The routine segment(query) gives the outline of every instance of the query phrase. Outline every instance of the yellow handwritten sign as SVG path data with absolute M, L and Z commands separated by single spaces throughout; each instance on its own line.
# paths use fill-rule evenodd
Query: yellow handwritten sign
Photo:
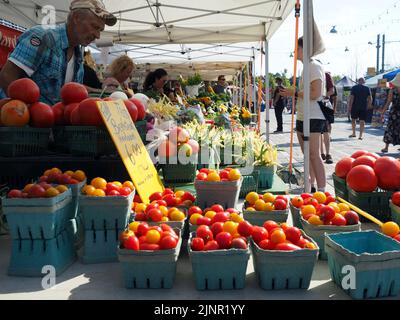
M 153 164 L 151 159 L 129 114 L 122 100 L 116 101 L 103 101 L 97 102 L 99 110 L 123 162 L 136 188 L 136 190 L 143 202 L 148 203 L 150 195 L 155 192 L 162 192 L 164 187 Z

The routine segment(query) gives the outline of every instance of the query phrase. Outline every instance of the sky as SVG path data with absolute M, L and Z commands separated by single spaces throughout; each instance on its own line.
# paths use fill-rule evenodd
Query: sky
M 378 34 L 386 34 L 386 41 L 399 41 L 386 44 L 385 70 L 400 66 L 400 21 L 400 0 L 337 0 L 333 1 L 321 0 L 314 0 L 314 16 L 326 46 L 326 52 L 317 57 L 324 65 L 325 69 L 335 75 L 348 76 L 355 79 L 366 74 L 367 68 L 376 66 L 377 54 L 376 43 Z M 282 25 L 270 41 L 270 73 L 280 73 L 287 69 L 289 75 L 293 75 L 293 58 L 289 57 L 294 48 L 295 18 L 293 12 Z M 259 74 L 261 70 L 261 58 L 258 56 L 256 67 Z M 333 26 L 336 26 L 337 34 L 329 33 Z M 300 20 L 300 37 L 303 33 L 303 24 Z M 301 63 L 298 67 L 301 71 Z M 349 51 L 345 52 L 346 46 Z M 372 41 L 372 45 L 367 43 Z

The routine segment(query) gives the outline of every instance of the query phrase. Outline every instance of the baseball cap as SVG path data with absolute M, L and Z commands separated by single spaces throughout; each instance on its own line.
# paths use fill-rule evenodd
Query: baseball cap
M 78 9 L 88 9 L 91 11 L 100 18 L 104 20 L 105 24 L 109 25 L 107 26 L 112 26 L 116 24 L 117 20 L 117 18 L 112 14 L 106 10 L 105 6 L 101 0 L 73 0 L 71 3 L 70 7 L 70 11 Z

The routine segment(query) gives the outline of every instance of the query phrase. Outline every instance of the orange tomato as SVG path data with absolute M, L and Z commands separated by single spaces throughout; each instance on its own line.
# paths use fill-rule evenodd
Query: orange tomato
M 93 193 L 91 194 L 92 196 L 101 197 L 105 197 L 106 195 L 104 191 L 105 190 L 99 189 L 95 189 Z
M 255 210 L 258 211 L 264 211 L 266 204 L 264 200 L 259 199 L 259 201 L 258 199 L 255 203 Z
M 302 207 L 304 202 L 302 198 L 300 197 L 294 197 L 293 199 L 292 197 L 291 204 L 296 208 L 300 208 Z
M 59 192 L 60 193 L 66 192 L 68 189 L 68 187 L 64 185 L 59 185 L 57 186 L 56 187 L 56 188 Z
M 73 171 L 69 170 L 67 171 L 66 171 L 63 173 L 72 177 L 74 173 Z
M 176 197 L 178 198 L 182 198 L 182 197 L 185 193 L 185 191 L 177 191 L 175 194 Z
M 31 188 L 32 188 L 34 184 L 28 184 L 23 188 L 23 191 L 24 193 L 28 193 Z
M 210 172 L 212 173 L 209 173 L 207 177 L 207 181 L 213 182 L 217 182 L 220 181 L 220 177 L 218 173 L 214 172 Z
M 98 177 L 93 179 L 92 178 L 91 185 L 93 186 L 97 189 L 101 189 L 104 190 L 106 189 L 107 181 L 105 179 Z
M 398 235 L 400 231 L 399 225 L 397 223 L 393 222 L 387 222 L 383 224 L 381 228 L 382 228 L 382 232 L 386 235 L 390 237 L 394 237 Z
M 270 238 L 272 242 L 276 244 L 283 243 L 286 241 L 286 236 L 283 230 L 281 229 L 277 229 L 273 231 Z
M 241 174 L 239 170 L 237 169 L 233 169 L 229 171 L 229 173 L 228 177 L 230 181 L 236 181 L 240 179 L 241 178 Z
M 228 221 L 224 223 L 223 227 L 223 231 L 226 232 L 231 233 L 229 234 L 233 235 L 237 233 L 238 224 L 232 221 Z
M 122 185 L 122 187 L 127 187 L 131 189 L 133 191 L 135 189 L 134 184 L 130 181 L 125 181 Z
M 318 225 L 322 225 L 324 224 L 322 220 L 321 220 L 319 216 L 315 215 L 311 215 L 308 220 L 308 221 L 310 224 L 318 226 Z
M 135 207 L 135 212 L 144 212 L 146 210 L 147 206 L 146 204 L 142 203 L 138 203 Z
M 307 215 L 315 215 L 316 213 L 316 208 L 314 206 L 310 205 L 307 205 L 302 207 L 301 212 L 303 216 L 303 217 Z
M 159 243 L 161 236 L 159 231 L 155 230 L 150 230 L 146 233 L 145 238 L 146 236 L 146 242 L 151 244 L 155 244 Z
M 259 201 L 259 195 L 255 192 L 251 192 L 246 195 L 246 202 L 251 205 L 254 205 L 255 204 L 258 199 Z
M 178 210 L 174 210 L 176 211 L 171 212 L 170 216 L 170 220 L 173 221 L 183 221 L 185 218 L 185 214 L 182 212 Z M 196 221 L 197 223 L 197 220 Z
M 96 189 L 94 186 L 90 185 L 87 185 L 83 187 L 81 191 L 83 193 L 81 194 L 90 195 L 88 196 L 93 195 L 93 194 Z
M 60 194 L 60 193 L 56 188 L 52 187 L 50 188 L 48 188 L 45 193 L 45 196 L 48 197 L 54 197 Z
M 80 181 L 84 181 L 86 179 L 86 175 L 84 171 L 80 170 L 76 170 L 73 174 L 72 177 L 77 180 Z
M 266 203 L 271 202 L 271 203 L 275 201 L 275 196 L 271 193 L 266 193 L 263 195 L 263 199 Z

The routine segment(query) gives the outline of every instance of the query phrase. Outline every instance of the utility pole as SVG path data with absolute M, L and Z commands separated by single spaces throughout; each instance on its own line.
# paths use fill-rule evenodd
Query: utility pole
M 377 74 L 379 74 L 379 70 L 380 58 L 380 34 L 378 34 L 377 39 L 377 59 L 376 70 Z
M 382 73 L 385 72 L 385 47 L 386 43 L 385 38 L 385 34 L 383 34 L 382 45 L 382 71 L 381 71 Z

